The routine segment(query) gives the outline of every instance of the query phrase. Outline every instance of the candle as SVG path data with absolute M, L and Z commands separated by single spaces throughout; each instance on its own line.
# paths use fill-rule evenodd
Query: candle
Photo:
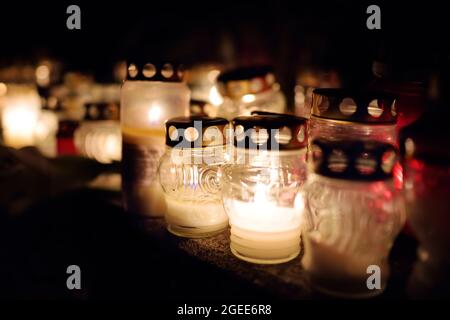
M 388 254 L 394 240 L 404 222 L 404 209 L 401 195 L 396 186 L 393 176 L 396 161 L 396 150 L 392 145 L 381 142 L 367 142 L 356 140 L 339 141 L 320 139 L 313 139 L 312 144 L 312 156 L 310 173 L 304 189 L 306 206 L 303 235 L 305 254 L 301 263 L 317 289 L 336 296 L 353 297 L 362 297 L 380 294 L 384 288 L 389 275 Z M 372 274 L 375 266 L 379 271 L 379 287 L 372 291 L 366 282 Z
M 145 217 L 163 217 L 166 208 L 161 188 L 157 178 L 157 170 L 159 161 L 165 150 L 164 141 L 164 122 L 174 116 L 182 116 L 188 113 L 190 93 L 188 88 L 182 81 L 182 73 L 179 65 L 142 63 L 142 64 L 128 63 L 127 79 L 122 86 L 121 93 L 122 157 L 122 191 L 124 195 L 125 206 L 127 210 Z
M 39 118 L 40 112 L 40 98 L 35 88 L 31 86 L 19 85 L 7 85 L 7 92 L 4 98 L 4 104 L 2 112 L 2 122 L 4 143 L 9 146 L 17 148 L 34 145 L 35 141 L 35 128 Z
M 35 129 L 36 146 L 42 154 L 48 157 L 55 157 L 57 154 L 57 141 L 56 136 L 58 129 L 58 118 L 55 112 L 48 110 L 42 110 L 41 114 L 36 124 Z
M 167 208 L 165 216 L 169 231 L 176 235 L 193 238 L 210 236 L 221 232 L 227 227 L 228 219 L 221 200 L 222 182 L 222 168 L 228 161 L 226 150 L 226 135 L 225 131 L 229 121 L 222 118 L 194 117 L 179 117 L 170 119 L 166 123 L 166 151 L 160 162 L 159 169 L 159 179 L 164 191 Z
M 290 260 L 298 255 L 300 251 L 300 240 L 301 218 L 303 210 L 302 198 L 300 194 L 296 198 L 296 205 L 293 207 L 282 207 L 268 201 L 263 193 L 264 187 L 258 186 L 259 191 L 256 193 L 254 202 L 247 202 L 236 200 L 226 200 L 225 205 L 229 214 L 231 230 L 231 249 L 233 253 L 244 260 L 258 263 L 265 261 L 272 263 L 278 263 Z
M 165 199 L 167 207 L 167 211 L 165 217 L 169 227 L 169 229 L 172 233 L 183 236 L 188 232 L 190 237 L 194 237 L 198 235 L 203 237 L 205 234 L 214 233 L 218 230 L 224 230 L 228 225 L 228 218 L 225 212 L 221 201 L 181 201 L 166 195 Z
M 238 117 L 233 120 L 234 136 L 233 165 L 225 169 L 223 199 L 225 209 L 229 217 L 231 229 L 230 246 L 232 253 L 237 257 L 248 262 L 264 264 L 272 264 L 285 262 L 296 258 L 300 251 L 300 240 L 303 209 L 303 197 L 300 191 L 305 178 L 306 168 L 305 158 L 306 150 L 306 120 L 295 116 L 270 113 L 264 113 L 249 117 Z

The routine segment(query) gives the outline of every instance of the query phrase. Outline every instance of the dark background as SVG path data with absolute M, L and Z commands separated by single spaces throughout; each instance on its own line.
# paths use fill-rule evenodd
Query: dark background
M 112 81 L 112 66 L 117 60 L 129 57 L 144 56 L 150 59 L 175 59 L 187 64 L 207 61 L 220 62 L 228 66 L 266 63 L 274 65 L 283 86 L 290 86 L 295 79 L 296 71 L 305 66 L 317 66 L 337 69 L 341 74 L 345 84 L 351 85 L 369 81 L 371 77 L 371 63 L 374 58 L 391 61 L 401 68 L 412 71 L 421 70 L 435 63 L 439 55 L 448 55 L 448 27 L 447 16 L 444 1 L 413 2 L 409 1 L 291 1 L 270 0 L 249 1 L 165 1 L 55 1 L 26 3 L 19 1 L 0 4 L 0 66 L 19 61 L 29 61 L 45 55 L 63 60 L 67 69 L 83 70 L 94 74 L 99 81 Z M 366 7 L 372 3 L 381 6 L 382 30 L 368 30 L 366 26 Z M 78 4 L 81 9 L 82 30 L 67 30 L 66 25 L 66 8 L 71 4 Z

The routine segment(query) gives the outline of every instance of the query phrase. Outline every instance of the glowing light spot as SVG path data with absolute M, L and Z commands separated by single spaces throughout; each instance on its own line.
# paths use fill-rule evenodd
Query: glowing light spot
M 162 111 L 161 107 L 157 105 L 153 105 L 148 111 L 148 118 L 150 122 L 154 123 L 159 121 L 162 114 Z
M 256 98 L 255 97 L 253 94 L 247 94 L 242 97 L 242 101 L 245 103 L 249 103 L 254 102 Z

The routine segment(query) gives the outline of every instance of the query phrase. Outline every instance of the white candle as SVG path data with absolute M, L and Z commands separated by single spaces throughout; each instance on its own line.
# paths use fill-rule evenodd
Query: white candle
M 225 212 L 221 201 L 188 201 L 178 200 L 170 196 L 166 195 L 165 198 L 167 206 L 166 219 L 170 231 L 181 236 L 195 237 L 196 236 L 203 237 L 207 235 L 212 235 L 222 231 L 228 226 L 228 218 Z
M 294 258 L 299 254 L 300 247 L 301 220 L 303 209 L 303 200 L 300 194 L 297 195 L 294 207 L 282 207 L 273 202 L 268 201 L 265 197 L 265 186 L 258 186 L 253 202 L 246 202 L 229 198 L 225 200 L 225 205 L 229 214 L 231 230 L 231 249 L 233 254 L 246 261 L 265 264 L 286 262 Z

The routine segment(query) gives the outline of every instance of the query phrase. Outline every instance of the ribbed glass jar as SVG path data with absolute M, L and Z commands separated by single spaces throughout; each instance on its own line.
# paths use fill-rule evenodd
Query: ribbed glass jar
M 225 209 L 229 216 L 231 229 L 231 250 L 234 255 L 243 260 L 255 263 L 266 264 L 282 263 L 293 259 L 300 253 L 300 229 L 303 210 L 303 198 L 299 192 L 306 177 L 306 120 L 288 115 L 257 115 L 250 117 L 239 117 L 233 120 L 234 138 L 234 146 L 232 154 L 233 165 L 226 168 L 224 178 L 224 187 L 223 198 Z
M 229 163 L 225 134 L 228 121 L 222 118 L 192 117 L 169 119 L 166 124 L 167 131 L 166 140 L 166 151 L 161 159 L 159 167 L 159 179 L 162 187 L 167 208 L 165 215 L 169 231 L 175 235 L 192 238 L 207 237 L 221 232 L 228 227 L 228 218 L 224 210 L 222 202 L 222 167 Z
M 374 142 L 365 142 L 356 140 L 336 141 L 317 139 L 312 142 L 313 154 L 312 169 L 304 189 L 306 207 L 303 237 L 305 248 L 302 264 L 316 287 L 320 290 L 333 295 L 348 297 L 357 297 L 377 295 L 385 288 L 389 274 L 388 255 L 393 242 L 404 222 L 405 217 L 401 189 L 394 179 L 394 175 L 398 169 L 396 150 L 390 144 Z M 372 272 L 376 273 L 372 283 L 368 280 Z

